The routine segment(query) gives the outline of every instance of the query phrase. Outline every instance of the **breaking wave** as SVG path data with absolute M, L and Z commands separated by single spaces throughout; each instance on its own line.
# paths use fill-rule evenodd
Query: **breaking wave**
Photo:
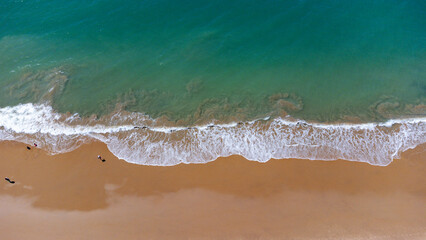
M 272 119 L 268 118 L 247 122 L 186 127 L 178 126 L 170 126 L 140 113 L 119 112 L 103 118 L 82 118 L 76 114 L 58 114 L 49 105 L 28 103 L 10 107 L 0 108 L 0 140 L 13 140 L 30 144 L 37 141 L 39 146 L 53 154 L 71 151 L 86 143 L 96 140 L 104 142 L 112 153 L 119 158 L 135 164 L 168 166 L 183 163 L 205 163 L 221 157 L 238 154 L 250 160 L 265 162 L 271 159 L 296 158 L 316 160 L 332 160 L 341 159 L 383 166 L 390 164 L 401 152 L 426 142 L 426 118 L 398 119 L 380 123 L 350 124 L 321 124 L 280 118 Z

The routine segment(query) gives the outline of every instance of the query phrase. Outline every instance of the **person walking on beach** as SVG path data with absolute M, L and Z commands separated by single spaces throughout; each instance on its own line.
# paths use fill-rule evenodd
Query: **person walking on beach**
M 105 159 L 102 158 L 101 155 L 98 155 L 98 159 L 102 161 L 103 162 L 105 162 Z

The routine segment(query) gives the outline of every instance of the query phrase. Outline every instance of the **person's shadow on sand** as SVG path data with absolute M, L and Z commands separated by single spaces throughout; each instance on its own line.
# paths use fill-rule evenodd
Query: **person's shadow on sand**
M 12 184 L 16 183 L 14 182 L 16 181 L 13 181 L 6 177 L 5 180 Z

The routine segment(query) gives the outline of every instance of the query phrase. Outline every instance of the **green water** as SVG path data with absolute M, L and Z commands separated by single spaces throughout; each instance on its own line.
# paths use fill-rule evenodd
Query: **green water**
M 290 115 L 307 120 L 326 121 L 343 120 L 345 116 L 358 117 L 364 121 L 374 121 L 401 116 L 425 115 L 426 89 L 426 1 L 185 1 L 156 0 L 132 1 L 97 0 L 91 1 L 9 1 L 0 2 L 0 107 L 30 102 L 47 102 L 60 112 L 76 112 L 85 116 L 93 114 L 101 115 L 111 113 L 119 103 L 125 110 L 145 113 L 155 118 L 165 116 L 174 121 L 184 120 L 183 125 L 206 119 L 229 120 L 246 120 L 269 115 Z

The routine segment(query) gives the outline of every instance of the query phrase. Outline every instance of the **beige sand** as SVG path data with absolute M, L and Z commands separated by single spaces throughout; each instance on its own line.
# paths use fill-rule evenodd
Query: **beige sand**
M 52 156 L 39 149 L 26 150 L 25 145 L 14 142 L 0 142 L 0 240 L 17 239 L 426 239 L 426 144 L 404 153 L 401 160 L 396 160 L 388 167 L 377 167 L 362 163 L 344 161 L 272 160 L 264 164 L 245 160 L 238 156 L 223 158 L 207 164 L 182 165 L 170 167 L 156 167 L 133 165 L 117 159 L 109 152 L 104 144 L 96 143 L 84 146 L 70 153 Z M 16 184 L 8 184 L 3 177 L 10 177 Z M 103 163 L 96 158 L 99 153 L 107 160 Z

